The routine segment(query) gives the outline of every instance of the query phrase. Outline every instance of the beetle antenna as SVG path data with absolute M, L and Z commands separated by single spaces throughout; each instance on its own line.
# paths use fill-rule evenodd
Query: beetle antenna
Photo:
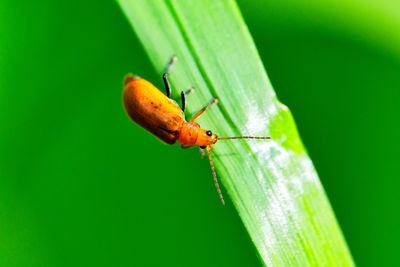
M 208 144 L 207 149 L 210 163 L 213 175 L 216 188 L 219 195 L 221 201 L 224 206 L 225 204 L 225 203 L 219 186 L 215 171 L 214 166 L 211 155 L 211 146 L 209 145 Z
M 235 139 L 271 139 L 271 137 L 263 137 L 247 136 L 240 136 L 238 137 L 218 137 L 218 140 L 222 140 Z

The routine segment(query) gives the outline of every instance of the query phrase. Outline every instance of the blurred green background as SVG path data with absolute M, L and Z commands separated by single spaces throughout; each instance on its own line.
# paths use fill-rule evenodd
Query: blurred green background
M 0 266 L 260 266 L 257 253 L 229 200 L 225 208 L 221 206 L 215 191 L 208 161 L 201 159 L 197 150 L 185 150 L 165 145 L 130 121 L 124 113 L 121 103 L 122 77 L 129 72 L 135 72 L 162 87 L 160 74 L 155 72 L 124 16 L 114 1 L 57 2 L 53 1 L 25 2 L 2 0 L 0 4 Z M 397 262 L 400 211 L 398 161 L 400 66 L 400 21 L 399 4 L 394 1 L 299 1 L 254 1 L 239 0 L 239 4 L 279 98 L 291 108 L 304 142 L 315 164 L 356 262 L 359 266 L 394 266 Z

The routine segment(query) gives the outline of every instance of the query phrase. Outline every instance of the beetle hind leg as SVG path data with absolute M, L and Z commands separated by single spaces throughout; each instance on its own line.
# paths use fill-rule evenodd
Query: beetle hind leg
M 130 73 L 126 75 L 123 82 L 123 86 L 125 87 L 131 82 L 136 79 L 140 78 L 140 77 L 131 73 Z
M 168 64 L 166 69 L 166 73 L 164 74 L 170 74 L 171 71 L 174 64 L 177 60 L 177 56 L 175 55 L 173 55 L 170 60 Z
M 175 57 L 174 55 L 170 60 L 170 61 L 167 66 L 166 72 L 164 73 L 162 77 L 163 79 L 167 97 L 170 98 L 171 94 L 171 87 L 167 77 L 170 73 L 172 69 L 174 63 L 177 59 L 176 55 Z

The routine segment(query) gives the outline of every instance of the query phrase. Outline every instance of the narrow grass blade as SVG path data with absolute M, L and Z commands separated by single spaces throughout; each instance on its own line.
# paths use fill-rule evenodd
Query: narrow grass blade
M 319 265 L 353 266 L 352 259 L 315 170 L 301 142 L 289 110 L 277 100 L 251 37 L 245 25 L 235 2 L 206 0 L 189 1 L 177 0 L 166 1 L 150 0 L 141 1 L 129 0 L 120 0 L 119 2 L 158 72 L 162 73 L 166 63 L 172 55 L 177 55 L 179 62 L 170 76 L 174 88 L 188 88 L 193 85 L 197 88 L 195 95 L 191 96 L 189 111 L 193 112 L 216 96 L 220 101 L 217 107 L 210 109 L 205 116 L 200 117 L 198 122 L 222 136 L 271 136 L 273 140 L 238 140 L 220 141 L 213 148 L 214 160 L 218 175 L 228 192 L 265 264 L 273 266 L 298 266 Z

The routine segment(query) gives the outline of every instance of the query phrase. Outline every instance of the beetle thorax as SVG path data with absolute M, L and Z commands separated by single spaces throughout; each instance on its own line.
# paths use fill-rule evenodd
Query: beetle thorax
M 192 146 L 196 144 L 196 142 L 200 128 L 199 124 L 198 124 L 194 122 L 184 122 L 181 127 L 179 131 L 178 143 L 181 145 L 188 146 Z

